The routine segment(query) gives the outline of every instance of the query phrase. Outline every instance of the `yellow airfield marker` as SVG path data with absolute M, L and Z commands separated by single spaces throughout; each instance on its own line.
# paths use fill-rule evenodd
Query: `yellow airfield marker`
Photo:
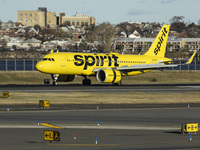
M 54 125 L 52 125 L 48 123 L 39 123 L 39 125 L 40 125 L 53 128 L 60 129 L 65 129 L 63 127 L 59 127 Z

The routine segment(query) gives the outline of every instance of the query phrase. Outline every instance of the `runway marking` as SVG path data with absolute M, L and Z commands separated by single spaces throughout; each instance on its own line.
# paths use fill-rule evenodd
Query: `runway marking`
M 133 91 L 129 91 L 127 92 L 138 94 L 144 94 L 146 92 L 139 92 Z
M 122 125 L 102 125 L 97 127 L 96 125 L 62 125 L 62 127 L 55 126 L 55 128 L 60 129 L 83 129 L 100 130 L 107 130 L 105 129 L 114 130 L 144 130 L 161 131 L 165 131 L 178 130 L 181 128 L 179 127 L 174 127 L 160 126 L 154 127 L 156 126 L 142 126 L 134 125 L 130 126 Z M 14 129 L 21 128 L 25 128 L 29 129 L 34 128 L 38 128 L 53 127 L 51 126 L 46 126 L 30 125 L 0 125 L 0 128 L 16 128 Z
M 106 130 L 104 129 L 121 130 L 151 130 L 158 131 L 156 130 L 163 131 L 177 130 L 181 129 L 178 127 L 160 127 L 150 126 L 152 127 L 148 126 L 115 126 L 111 125 L 109 126 L 103 125 L 96 127 L 98 126 L 86 125 L 88 126 L 82 125 L 72 125 L 70 126 L 62 126 L 66 129 L 101 129 Z
M 39 125 L 45 126 L 53 128 L 61 129 L 65 129 L 62 127 L 60 127 L 46 123 L 39 123 Z
M 75 90 L 9 90 L 7 91 L 20 92 L 112 92 L 117 90 L 115 89 L 99 89 L 101 90 L 97 89 L 83 89 L 79 90 L 73 89 Z M 144 92 L 149 91 L 190 91 L 187 89 L 116 89 L 119 90 L 122 92 L 129 92 L 134 90 L 135 92 L 138 91 L 143 91 L 141 92 L 146 91 Z M 0 91 L 4 91 L 2 90 L 0 90 Z
M 50 145 L 63 146 L 75 146 L 88 147 L 93 147 L 96 146 L 94 147 L 107 146 L 122 146 L 119 144 L 48 144 Z

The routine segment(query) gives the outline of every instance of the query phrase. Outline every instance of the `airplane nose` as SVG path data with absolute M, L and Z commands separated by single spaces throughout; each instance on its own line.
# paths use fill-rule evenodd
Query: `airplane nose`
M 40 62 L 38 62 L 35 67 L 37 67 L 35 68 L 39 71 L 41 71 L 43 67 L 43 64 Z

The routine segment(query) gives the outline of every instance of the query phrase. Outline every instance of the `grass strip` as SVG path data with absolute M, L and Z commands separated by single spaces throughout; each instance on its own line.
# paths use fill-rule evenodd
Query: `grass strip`
M 48 100 L 50 101 L 50 105 L 53 104 L 148 104 L 159 104 L 180 103 L 200 103 L 200 92 L 196 92 L 176 93 L 147 93 L 143 92 L 117 93 L 88 93 L 80 92 L 58 93 L 32 93 L 14 92 L 10 92 L 10 97 L 8 98 L 0 98 L 0 103 L 6 105 L 12 105 L 17 104 L 15 105 L 26 104 L 38 104 L 39 106 L 39 100 Z

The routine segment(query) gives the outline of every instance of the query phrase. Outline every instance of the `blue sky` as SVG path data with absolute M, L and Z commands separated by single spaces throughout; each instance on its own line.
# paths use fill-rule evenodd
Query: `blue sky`
M 96 19 L 96 23 L 109 22 L 113 24 L 117 24 L 121 22 L 129 21 L 136 22 L 142 21 L 147 22 L 152 22 L 169 23 L 169 20 L 174 16 L 185 16 L 184 22 L 193 22 L 197 23 L 198 20 L 200 20 L 200 0 L 0 0 L 0 20 L 5 21 L 11 20 L 17 22 L 17 10 L 36 10 L 40 7 L 47 7 L 47 11 L 56 12 L 57 16 L 61 12 L 65 12 L 69 16 L 73 15 L 77 12 L 79 14 L 85 14 L 89 16 L 94 16 Z

